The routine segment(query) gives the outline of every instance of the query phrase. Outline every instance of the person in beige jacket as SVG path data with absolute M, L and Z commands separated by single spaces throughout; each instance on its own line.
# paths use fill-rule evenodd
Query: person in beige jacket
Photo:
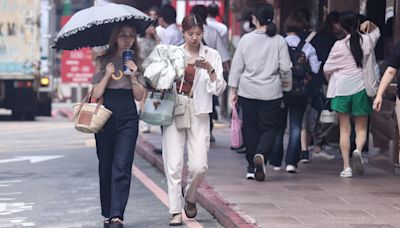
M 223 78 L 223 71 L 221 59 L 217 51 L 202 44 L 203 32 L 203 24 L 200 17 L 191 13 L 183 19 L 182 26 L 185 42 L 181 47 L 186 51 L 187 61 L 183 81 L 176 82 L 176 87 L 179 104 L 182 101 L 188 104 L 189 110 L 185 110 L 190 122 L 190 129 L 178 129 L 179 123 L 176 116 L 171 125 L 164 127 L 162 143 L 164 167 L 168 185 L 169 207 L 169 211 L 172 215 L 169 225 L 174 226 L 182 224 L 182 206 L 181 202 L 183 195 L 185 202 L 184 210 L 187 218 L 193 218 L 197 215 L 196 200 L 196 190 L 205 177 L 206 172 L 208 168 L 207 161 L 207 154 L 209 150 L 210 138 L 210 134 L 209 115 L 212 111 L 212 96 L 222 94 L 226 87 L 226 83 Z M 188 168 L 189 174 L 186 187 L 182 188 L 182 173 L 184 162 L 184 148 L 185 144 L 187 145 L 188 157 Z

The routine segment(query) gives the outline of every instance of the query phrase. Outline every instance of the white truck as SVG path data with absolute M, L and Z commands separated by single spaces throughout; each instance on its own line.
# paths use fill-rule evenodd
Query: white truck
M 49 15 L 43 14 L 49 18 L 41 18 L 41 12 L 46 11 L 45 3 L 49 3 L 50 0 L 45 1 L 37 0 L 2 0 L 0 6 L 0 108 L 11 109 L 13 118 L 18 120 L 23 119 L 30 120 L 34 120 L 37 115 L 51 115 L 51 105 L 52 91 L 51 86 L 52 77 L 48 65 L 48 53 L 43 53 L 50 47 L 43 46 L 45 37 L 41 36 L 41 25 L 43 21 L 50 20 Z

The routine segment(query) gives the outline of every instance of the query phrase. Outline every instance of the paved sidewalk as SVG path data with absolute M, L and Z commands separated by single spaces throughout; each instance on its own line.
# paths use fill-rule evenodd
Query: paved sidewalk
M 342 163 L 340 159 L 329 161 L 313 160 L 308 164 L 302 164 L 299 168 L 299 174 L 289 174 L 283 171 L 274 171 L 269 166 L 266 181 L 260 182 L 245 179 L 246 165 L 244 154 L 238 154 L 229 149 L 229 126 L 219 124 L 214 131 L 217 142 L 213 143 L 209 155 L 209 169 L 206 181 L 215 192 L 219 193 L 225 201 L 230 203 L 231 208 L 238 213 L 248 222 L 260 227 L 287 228 L 365 228 L 378 227 L 387 228 L 400 227 L 400 181 L 399 177 L 376 168 L 367 166 L 365 176 L 355 176 L 350 179 L 339 178 Z M 153 132 L 148 134 L 140 134 L 141 138 L 157 147 L 161 146 L 161 137 L 158 127 L 152 127 Z M 329 152 L 339 153 L 337 149 Z

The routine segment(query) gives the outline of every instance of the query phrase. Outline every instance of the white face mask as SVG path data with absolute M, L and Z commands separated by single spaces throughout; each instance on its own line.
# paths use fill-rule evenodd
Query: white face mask
M 247 21 L 243 23 L 242 28 L 244 31 L 248 33 L 249 32 L 253 31 L 255 29 L 250 27 L 250 23 L 251 22 Z

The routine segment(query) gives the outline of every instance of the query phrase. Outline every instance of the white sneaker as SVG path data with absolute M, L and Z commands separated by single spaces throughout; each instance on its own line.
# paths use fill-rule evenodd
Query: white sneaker
M 292 173 L 296 173 L 297 171 L 296 167 L 292 165 L 287 165 L 286 168 L 286 172 Z
M 347 167 L 347 168 L 340 172 L 340 177 L 348 178 L 352 177 L 352 169 L 349 167 Z
M 275 171 L 280 171 L 281 170 L 281 166 L 274 166 L 273 169 Z
M 364 174 L 364 165 L 363 160 L 361 154 L 358 150 L 354 150 L 352 156 L 352 161 L 355 172 L 360 175 Z
M 255 179 L 255 174 L 253 173 L 247 173 L 246 175 L 246 179 Z
M 312 154 L 313 159 L 322 159 L 331 160 L 335 158 L 335 155 L 328 154 L 328 153 L 322 150 L 319 152 L 313 152 L 313 156 Z
M 263 181 L 265 179 L 266 171 L 265 166 L 264 159 L 263 155 L 259 154 L 257 154 L 254 156 L 255 174 L 255 179 L 258 181 Z

